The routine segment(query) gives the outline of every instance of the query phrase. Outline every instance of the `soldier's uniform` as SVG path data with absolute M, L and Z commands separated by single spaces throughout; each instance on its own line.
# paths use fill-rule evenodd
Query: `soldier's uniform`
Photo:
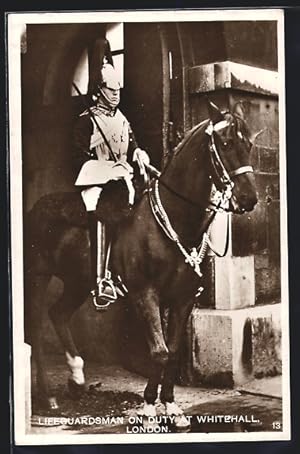
M 109 64 L 104 64 L 101 73 L 101 79 L 98 91 L 94 95 L 96 105 L 79 116 L 74 128 L 74 136 L 75 164 L 79 172 L 76 184 L 82 188 L 82 197 L 89 215 L 89 229 L 91 246 L 92 282 L 92 292 L 94 299 L 98 296 L 97 285 L 97 223 L 94 213 L 104 184 L 112 179 L 125 178 L 129 191 L 129 204 L 134 202 L 134 193 L 131 181 L 133 173 L 130 163 L 137 161 L 143 167 L 143 163 L 149 163 L 149 158 L 146 152 L 139 148 L 129 123 L 127 119 L 117 107 L 119 103 L 120 84 L 114 68 Z
M 98 106 L 95 106 L 90 109 L 106 137 L 117 160 L 124 162 L 132 162 L 133 152 L 138 146 L 130 125 L 126 118 L 119 109 L 106 111 Z M 79 170 L 86 161 L 91 159 L 106 160 L 110 160 L 109 150 L 94 120 L 86 110 L 79 118 L 75 126 L 74 134 L 75 156 L 76 164 Z

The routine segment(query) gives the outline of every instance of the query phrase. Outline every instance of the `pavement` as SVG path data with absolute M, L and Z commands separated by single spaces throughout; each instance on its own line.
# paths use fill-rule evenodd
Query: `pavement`
M 282 397 L 282 376 L 278 374 L 278 376 L 262 378 L 260 379 L 254 379 L 247 383 L 241 386 L 237 386 L 237 390 L 242 393 L 246 393 L 250 394 L 276 398 L 281 399 Z
M 189 386 L 175 386 L 175 396 L 177 404 L 181 407 L 186 415 L 191 415 L 191 432 L 240 432 L 254 430 L 271 430 L 275 420 L 282 427 L 281 375 L 260 379 L 255 379 L 235 389 L 223 389 Z M 118 365 L 102 366 L 95 364 L 87 364 L 86 369 L 87 382 L 89 389 L 100 389 L 101 393 L 131 393 L 142 397 L 146 382 L 144 377 L 124 369 Z M 67 427 L 61 424 L 56 426 L 50 426 L 36 423 L 40 418 L 39 414 L 34 414 L 32 420 L 30 434 L 65 434 L 68 429 L 68 435 L 87 433 L 126 433 L 126 424 L 122 423 L 111 426 L 89 426 Z M 196 415 L 225 415 L 223 414 L 238 415 L 249 415 L 256 421 L 255 425 L 234 422 L 230 424 L 217 422 L 199 422 Z M 50 381 L 52 385 L 59 384 L 64 387 L 68 377 L 68 371 L 64 364 L 55 361 L 50 364 Z M 142 406 L 142 398 L 139 403 L 130 408 L 124 407 L 123 416 L 127 419 L 135 415 Z M 82 416 L 88 414 L 86 407 L 77 406 L 75 415 Z M 158 403 L 157 408 L 157 414 L 163 414 L 163 406 Z M 33 390 L 35 385 L 33 381 Z

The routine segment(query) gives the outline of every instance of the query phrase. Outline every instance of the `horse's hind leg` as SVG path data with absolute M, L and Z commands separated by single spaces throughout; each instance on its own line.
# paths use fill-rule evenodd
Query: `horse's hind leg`
M 154 403 L 157 397 L 158 393 L 158 387 L 162 380 L 163 365 L 161 362 L 157 362 L 153 361 L 151 371 L 148 378 L 148 382 L 146 387 L 144 393 L 145 402 L 149 405 L 147 409 L 149 413 L 147 416 L 153 416 L 153 412 L 151 407 Z M 168 312 L 160 308 L 159 315 L 160 313 L 160 320 L 157 321 L 158 325 L 161 326 L 162 332 L 162 338 L 166 340 L 166 324 Z
M 50 275 L 46 274 L 35 274 L 28 272 L 26 276 L 25 287 L 26 292 L 25 301 L 25 340 L 31 344 L 32 348 L 32 353 L 36 366 L 36 381 L 39 400 L 50 409 L 56 409 L 57 405 L 56 400 L 50 389 L 49 382 L 45 366 L 45 359 L 43 342 L 44 324 L 46 314 L 45 297 L 46 290 L 50 280 Z
M 65 280 L 63 294 L 60 300 L 52 306 L 49 311 L 49 315 L 55 328 L 57 334 L 60 340 L 66 356 L 67 363 L 71 372 L 71 376 L 68 383 L 70 392 L 74 398 L 80 397 L 85 387 L 85 379 L 83 371 L 84 362 L 79 353 L 75 344 L 70 330 L 69 323 L 71 318 L 74 313 L 83 303 L 88 295 L 89 290 L 87 284 L 80 279 L 73 277 L 75 278 Z

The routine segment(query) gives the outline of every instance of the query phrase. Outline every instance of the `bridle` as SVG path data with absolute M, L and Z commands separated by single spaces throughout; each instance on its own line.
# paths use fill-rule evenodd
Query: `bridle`
M 150 204 L 152 211 L 154 217 L 166 235 L 175 243 L 185 259 L 185 262 L 189 264 L 198 276 L 202 277 L 200 266 L 206 254 L 208 246 L 219 258 L 225 256 L 227 252 L 229 243 L 229 221 L 227 215 L 227 231 L 225 249 L 223 253 L 219 254 L 212 245 L 209 237 L 212 223 L 217 212 L 229 211 L 228 207 L 229 202 L 233 195 L 232 192 L 234 185 L 233 179 L 237 176 L 248 173 L 253 173 L 253 169 L 251 165 L 242 166 L 230 171 L 227 170 L 222 160 L 216 145 L 214 137 L 215 133 L 229 126 L 229 122 L 226 119 L 214 124 L 210 121 L 205 131 L 209 137 L 208 148 L 210 153 L 211 169 L 212 173 L 211 177 L 216 189 L 207 207 L 205 207 L 205 211 L 211 212 L 206 228 L 202 236 L 200 244 L 188 250 L 185 246 L 172 226 L 168 216 L 161 201 L 159 191 L 159 183 L 176 195 L 189 203 L 196 204 L 168 186 L 161 177 L 164 175 L 157 175 L 150 185 L 148 191 Z M 196 294 L 198 297 L 202 292 L 204 287 L 199 287 Z M 238 131 L 241 139 L 243 138 L 242 133 Z
M 208 146 L 210 153 L 211 165 L 213 182 L 218 190 L 226 192 L 230 200 L 232 194 L 232 190 L 234 186 L 234 182 L 233 179 L 237 176 L 247 173 L 253 173 L 253 167 L 249 165 L 239 167 L 233 170 L 227 171 L 221 158 L 216 145 L 214 137 L 214 133 L 219 131 L 229 126 L 229 121 L 223 120 L 214 125 L 211 121 L 205 131 L 205 132 L 209 137 L 209 141 Z M 242 139 L 243 138 L 242 134 L 239 130 L 238 133 Z

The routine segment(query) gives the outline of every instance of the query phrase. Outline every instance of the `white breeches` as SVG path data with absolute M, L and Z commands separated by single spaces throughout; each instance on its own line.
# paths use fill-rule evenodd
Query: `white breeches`
M 87 211 L 95 211 L 97 206 L 98 200 L 103 189 L 97 186 L 93 186 L 95 187 L 90 187 L 81 191 L 81 195 Z

